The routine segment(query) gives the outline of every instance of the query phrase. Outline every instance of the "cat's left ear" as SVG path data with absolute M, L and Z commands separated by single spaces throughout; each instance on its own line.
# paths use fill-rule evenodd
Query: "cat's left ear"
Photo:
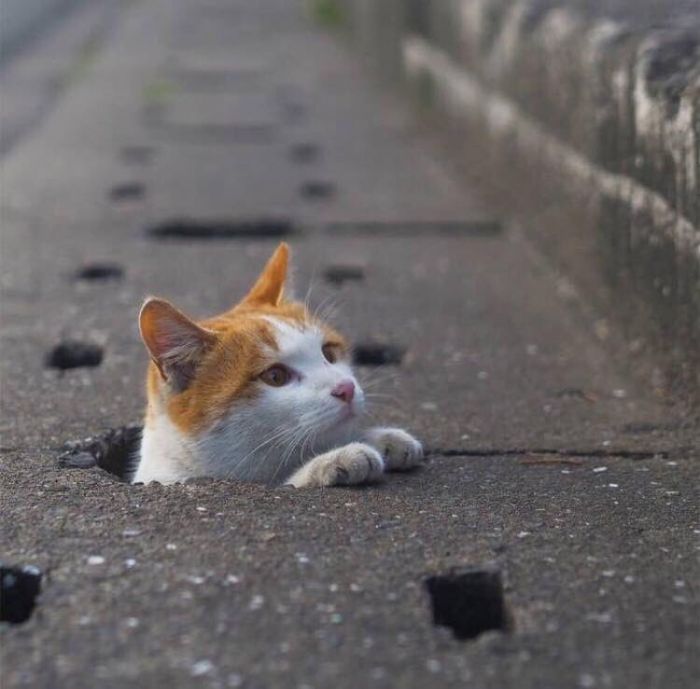
M 167 301 L 151 297 L 146 300 L 141 309 L 139 316 L 139 325 L 142 338 L 152 359 L 164 380 L 168 382 L 172 389 L 179 392 L 185 389 L 191 381 L 198 365 L 206 353 L 215 345 L 217 338 L 215 333 L 198 325 Z
M 283 299 L 289 260 L 289 246 L 283 241 L 268 261 L 253 287 L 242 302 L 253 305 L 264 305 L 277 306 Z

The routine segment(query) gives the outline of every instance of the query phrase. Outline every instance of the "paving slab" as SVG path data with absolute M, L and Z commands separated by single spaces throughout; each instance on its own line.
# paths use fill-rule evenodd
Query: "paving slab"
M 3 687 L 446 687 L 688 687 L 698 672 L 698 429 L 695 419 L 619 366 L 624 341 L 601 332 L 587 307 L 480 191 L 453 177 L 398 100 L 364 79 L 353 57 L 290 2 L 208 1 L 196 9 L 178 0 L 130 3 L 89 69 L 64 95 L 51 115 L 2 160 L 1 510 L 3 564 L 38 566 L 44 574 L 42 592 L 28 622 L 0 625 Z M 362 367 L 376 418 L 414 430 L 431 452 L 425 468 L 361 489 L 295 490 L 204 479 L 175 486 L 127 486 L 100 469 L 63 469 L 58 462 L 63 444 L 141 420 L 145 358 L 135 319 L 145 294 L 165 295 L 195 317 L 225 309 L 243 294 L 278 239 L 249 237 L 158 240 L 147 231 L 166 222 L 249 222 L 279 217 L 291 223 L 296 292 L 331 315 L 356 343 L 391 345 L 404 354 L 400 366 Z M 509 626 L 464 642 L 434 623 L 426 579 L 458 569 L 500 573 Z M 216 97 L 234 98 L 241 90 L 255 99 L 270 135 L 255 140 L 209 129 L 205 136 L 178 136 L 166 126 L 182 93 L 201 103 L 201 123 L 220 117 Z M 104 348 L 100 366 L 61 371 L 45 367 L 47 352 L 65 339 L 89 342 Z M 79 278 L 78 272 L 106 262 L 123 270 L 104 280 Z M 307 184 L 332 184 L 333 194 L 311 200 L 299 191 Z M 356 277 L 341 283 L 325 275 L 341 267 Z M 312 157 L 293 155 L 299 146 L 316 147 Z M 133 184 L 139 193 L 114 194 Z

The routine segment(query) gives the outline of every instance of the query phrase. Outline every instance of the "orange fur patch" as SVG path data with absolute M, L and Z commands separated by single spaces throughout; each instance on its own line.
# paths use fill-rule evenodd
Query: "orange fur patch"
M 219 420 L 237 403 L 253 397 L 263 384 L 258 379 L 261 373 L 275 363 L 274 354 L 278 349 L 273 326 L 263 317 L 273 317 L 300 328 L 314 326 L 321 329 L 327 342 L 338 347 L 341 354 L 346 354 L 348 349 L 344 339 L 334 330 L 325 324 L 313 319 L 303 304 L 284 300 L 283 293 L 289 253 L 287 244 L 281 244 L 264 269 L 251 291 L 240 303 L 224 314 L 198 322 L 198 326 L 215 334 L 214 341 L 198 362 L 192 379 L 185 389 L 179 392 L 173 391 L 165 381 L 162 369 L 155 360 L 150 364 L 147 377 L 148 410 L 147 423 L 152 420 L 157 407 L 165 409 L 173 422 L 184 434 L 195 434 Z M 146 322 L 141 323 L 142 333 L 149 333 L 155 326 L 145 317 Z

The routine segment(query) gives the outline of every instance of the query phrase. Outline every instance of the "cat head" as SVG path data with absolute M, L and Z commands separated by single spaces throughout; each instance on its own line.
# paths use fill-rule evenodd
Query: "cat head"
M 179 431 L 191 437 L 219 437 L 222 444 L 241 442 L 245 436 L 282 447 L 292 444 L 331 444 L 346 433 L 363 409 L 364 395 L 350 367 L 348 345 L 341 335 L 309 312 L 305 305 L 287 298 L 285 294 L 289 256 L 289 247 L 283 242 L 273 254 L 250 291 L 236 306 L 219 316 L 196 322 L 165 300 L 150 297 L 143 305 L 139 318 L 141 335 L 152 360 L 148 377 L 149 409 L 147 419 L 156 414 L 166 414 Z M 233 456 L 237 448 L 233 447 L 225 451 Z

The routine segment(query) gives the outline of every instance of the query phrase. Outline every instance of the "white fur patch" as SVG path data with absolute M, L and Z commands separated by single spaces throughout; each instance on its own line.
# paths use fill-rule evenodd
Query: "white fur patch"
M 141 461 L 134 478 L 135 482 L 158 481 L 162 483 L 172 483 L 193 476 L 210 476 L 280 484 L 309 458 L 357 438 L 359 434 L 355 420 L 364 408 L 364 396 L 348 362 L 341 361 L 331 364 L 325 358 L 322 351 L 324 333 L 316 327 L 298 327 L 280 319 L 265 317 L 273 326 L 278 348 L 275 358 L 295 374 L 289 383 L 281 387 L 272 387 L 260 382 L 259 394 L 253 398 L 235 402 L 222 420 L 195 437 L 184 437 L 162 412 L 154 422 L 145 427 L 141 451 Z M 330 394 L 337 384 L 348 379 L 355 383 L 355 397 L 351 406 Z M 355 413 L 351 419 L 350 408 Z

